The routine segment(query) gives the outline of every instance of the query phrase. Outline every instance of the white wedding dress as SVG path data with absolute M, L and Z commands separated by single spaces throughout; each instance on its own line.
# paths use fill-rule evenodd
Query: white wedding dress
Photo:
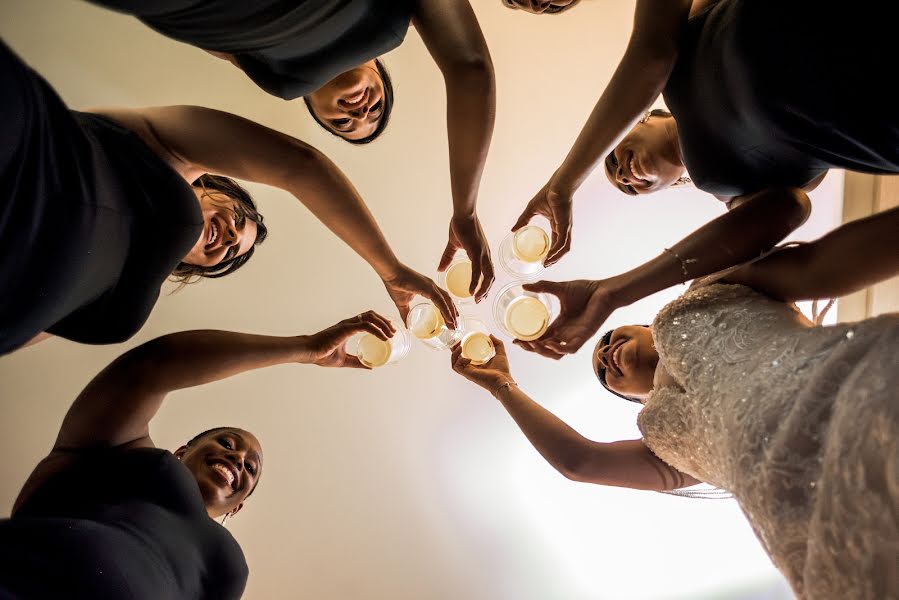
M 886 315 L 851 324 L 814 328 L 793 306 L 772 300 L 744 286 L 716 284 L 691 290 L 664 308 L 657 316 L 652 329 L 661 364 L 683 388 L 657 386 L 637 420 L 647 446 L 666 463 L 705 482 L 732 492 L 775 565 L 786 575 L 799 599 L 899 599 L 899 314 Z

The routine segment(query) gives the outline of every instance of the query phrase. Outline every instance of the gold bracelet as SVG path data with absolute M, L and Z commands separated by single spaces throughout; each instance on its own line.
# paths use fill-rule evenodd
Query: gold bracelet
M 511 380 L 509 380 L 500 385 L 496 390 L 493 395 L 498 396 L 501 391 L 505 388 L 509 388 L 513 386 L 517 387 L 517 383 Z

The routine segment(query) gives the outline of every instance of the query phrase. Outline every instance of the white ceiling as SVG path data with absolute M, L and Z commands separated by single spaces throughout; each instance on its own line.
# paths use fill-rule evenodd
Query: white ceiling
M 173 449 L 196 432 L 217 425 L 239 425 L 256 433 L 265 447 L 266 472 L 257 494 L 228 526 L 243 545 L 251 570 L 247 598 L 387 599 L 718 598 L 782 597 L 784 586 L 733 502 L 691 500 L 570 483 L 544 463 L 493 399 L 449 370 L 449 356 L 417 345 L 403 363 L 372 372 L 282 366 L 172 395 L 152 427 L 156 443 Z M 117 105 L 199 104 L 235 112 L 308 141 L 336 160 L 363 194 L 399 256 L 416 269 L 433 275 L 446 238 L 450 207 L 442 80 L 414 31 L 386 60 L 395 80 L 397 103 L 388 135 L 370 147 L 352 148 L 314 126 L 300 101 L 288 103 L 266 95 L 230 64 L 164 38 L 126 17 L 71 0 L 1 0 L 0 35 L 50 81 L 72 108 Z M 57 339 L 0 360 L 0 394 L 4 410 L 0 433 L 7 459 L 0 463 L 0 514 L 5 514 L 26 475 L 49 448 L 65 410 L 87 381 L 118 354 L 157 335 L 185 329 L 216 328 L 285 335 L 311 332 L 371 307 L 393 317 L 396 313 L 373 272 L 285 192 L 251 185 L 270 224 L 271 236 L 247 268 L 227 279 L 202 283 L 161 299 L 143 331 L 125 345 L 90 348 Z M 499 94 L 496 131 L 481 190 L 479 212 L 494 250 L 525 204 L 560 162 L 616 63 L 629 33 L 634 1 L 593 1 L 564 16 L 538 18 L 503 9 L 499 0 L 474 2 L 494 59 Z M 546 276 L 555 279 L 608 276 L 634 266 L 722 211 L 718 202 L 694 190 L 675 190 L 647 198 L 625 198 L 596 174 L 577 195 L 573 252 Z M 557 363 L 511 348 L 511 364 L 521 387 L 588 436 L 601 441 L 636 437 L 635 408 L 604 393 L 593 378 L 588 350 Z M 835 172 L 813 196 L 815 215 L 795 239 L 814 238 L 838 221 L 842 177 Z M 614 314 L 609 325 L 646 322 L 679 291 L 675 288 Z

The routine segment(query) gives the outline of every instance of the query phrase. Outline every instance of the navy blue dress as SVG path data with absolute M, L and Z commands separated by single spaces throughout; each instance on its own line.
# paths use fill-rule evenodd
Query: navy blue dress
M 26 600 L 68 599 L 73 600 L 179 600 L 188 599 L 229 600 L 241 598 L 249 572 L 240 546 L 228 531 L 208 516 L 195 477 L 168 451 L 152 448 L 84 451 L 77 456 L 69 467 L 50 477 L 28 498 L 11 519 L 0 520 L 0 599 L 19 598 Z
M 140 329 L 158 298 L 161 285 L 198 240 L 203 222 L 196 196 L 184 179 L 131 131 L 104 117 L 69 110 L 49 85 L 0 41 L 0 260 L 0 354 L 14 350 L 44 330 L 78 342 L 99 344 L 125 341 Z
M 677 121 L 681 148 L 688 173 L 698 188 L 719 196 L 737 196 L 773 186 L 804 186 L 831 167 L 871 173 L 899 173 L 899 116 L 890 79 L 899 58 L 899 47 L 895 42 L 895 25 L 899 20 L 899 3 L 865 0 L 849 3 L 826 0 L 723 0 L 690 19 L 675 66 L 663 93 L 666 103 Z
M 233 55 L 244 72 L 264 91 L 284 99 L 295 99 L 318 89 L 337 75 L 398 47 L 404 39 L 411 20 L 414 0 L 90 0 L 95 4 L 132 15 L 163 35 L 200 48 Z

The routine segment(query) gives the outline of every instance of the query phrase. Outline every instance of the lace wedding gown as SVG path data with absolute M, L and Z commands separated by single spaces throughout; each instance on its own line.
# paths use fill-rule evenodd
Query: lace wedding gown
M 775 565 L 785 574 L 800 599 L 899 599 L 899 314 L 885 315 L 852 324 L 813 328 L 792 305 L 774 301 L 744 286 L 716 284 L 691 290 L 661 310 L 652 327 L 661 364 L 682 387 L 657 387 L 637 420 L 647 446 L 666 463 L 703 481 L 732 492 Z

